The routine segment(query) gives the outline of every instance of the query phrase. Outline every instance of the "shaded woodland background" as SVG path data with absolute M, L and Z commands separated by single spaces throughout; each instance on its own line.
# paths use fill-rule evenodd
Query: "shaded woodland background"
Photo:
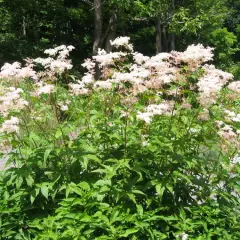
M 148 55 L 175 50 L 180 51 L 185 49 L 189 44 L 198 43 L 215 47 L 215 64 L 225 70 L 232 72 L 236 78 L 240 78 L 240 53 L 239 49 L 240 29 L 240 0 L 117 0 L 16 0 L 12 1 L 6 0 L 0 0 L 0 66 L 5 62 L 19 61 L 27 57 L 35 57 L 41 55 L 44 49 L 56 46 L 61 44 L 74 45 L 76 49 L 73 54 L 75 66 L 79 67 L 84 58 L 96 53 L 98 48 L 104 48 L 108 51 L 112 51 L 109 41 L 118 36 L 130 36 L 136 50 Z

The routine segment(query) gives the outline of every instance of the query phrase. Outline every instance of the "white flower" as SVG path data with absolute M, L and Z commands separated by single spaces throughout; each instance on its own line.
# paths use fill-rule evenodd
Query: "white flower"
M 70 51 L 71 51 L 75 48 L 72 46 L 68 46 L 62 45 L 52 49 L 46 49 L 44 53 L 49 55 L 51 57 L 45 58 L 38 58 L 33 60 L 34 62 L 42 65 L 45 69 L 49 69 L 53 72 L 55 72 L 61 74 L 66 70 L 68 70 L 72 69 L 73 65 L 72 65 L 70 60 L 66 59 L 69 55 Z
M 178 235 L 176 235 L 176 237 L 182 239 L 183 240 L 187 240 L 188 238 L 188 233 L 187 235 L 184 231 L 182 234 Z
M 240 81 L 237 81 L 233 82 L 228 85 L 228 89 L 229 89 L 235 92 L 240 93 Z
M 94 88 L 97 89 L 111 89 L 112 87 L 112 83 L 108 81 L 96 81 L 94 85 Z
M 33 70 L 33 64 L 27 64 L 26 67 L 24 67 L 22 68 L 20 63 L 18 62 L 14 62 L 13 64 L 5 63 L 3 67 L 1 68 L 0 77 L 5 78 L 22 79 L 27 78 L 31 78 L 35 80 L 37 80 L 37 76 L 36 71 Z
M 68 111 L 69 107 L 68 109 L 68 105 L 70 104 L 70 101 L 66 101 L 64 104 L 62 101 L 60 101 L 57 103 L 60 108 L 61 111 Z
M 97 56 L 93 56 L 93 59 L 97 61 L 100 65 L 102 67 L 107 66 L 113 64 L 116 59 L 121 59 L 119 58 L 123 57 L 127 55 L 127 53 L 121 52 L 114 52 L 106 53 L 106 51 L 104 50 L 99 49 L 98 54 Z
M 127 49 L 131 51 L 133 50 L 133 48 L 132 44 L 129 43 L 130 39 L 130 37 L 119 37 L 117 38 L 113 41 L 110 40 L 110 43 L 111 45 L 117 47 L 115 48 L 124 47 Z
M 81 65 L 86 68 L 87 68 L 87 70 L 93 74 L 94 73 L 94 69 L 96 64 L 90 59 L 85 59 L 84 63 L 82 64 Z
M 78 81 L 78 83 L 70 83 L 69 86 L 70 90 L 69 90 L 71 94 L 76 95 L 74 96 L 85 95 L 89 94 L 90 90 L 87 88 L 86 87 L 84 82 Z
M 240 164 L 240 156 L 238 154 L 234 156 L 233 159 L 230 160 L 230 161 L 233 165 L 238 164 Z
M 16 117 L 12 117 L 8 120 L 6 120 L 2 123 L 2 127 L 0 128 L 0 132 L 3 133 L 3 132 L 8 133 L 14 133 L 14 132 L 18 133 L 19 131 L 19 119 Z
M 39 95 L 44 94 L 50 94 L 54 92 L 55 90 L 55 86 L 51 84 L 44 84 L 41 82 L 37 84 L 39 87 L 37 90 L 37 94 Z
M 205 75 L 199 79 L 199 81 L 197 84 L 198 88 L 200 92 L 200 102 L 203 106 L 206 105 L 210 105 L 216 102 L 216 96 L 227 82 L 233 78 L 233 75 L 222 71 L 215 68 L 215 66 L 211 65 L 204 65 L 203 69 L 205 70 Z
M 84 77 L 83 75 L 82 82 L 87 85 L 88 84 L 90 84 L 94 82 L 94 76 L 91 74 L 86 74 Z
M 137 116 L 137 119 L 145 121 L 147 124 L 150 124 L 152 120 L 153 114 L 151 113 L 145 112 L 141 113 L 143 112 L 138 112 L 136 118 Z
M 2 96 L 0 96 L 0 112 L 3 116 L 7 117 L 10 111 L 18 111 L 24 109 L 28 104 L 28 102 L 22 98 L 21 98 L 20 94 L 24 91 L 20 88 L 9 87 L 7 92 Z
M 234 116 L 232 119 L 232 121 L 236 122 L 240 122 L 240 114 L 237 114 L 235 118 Z

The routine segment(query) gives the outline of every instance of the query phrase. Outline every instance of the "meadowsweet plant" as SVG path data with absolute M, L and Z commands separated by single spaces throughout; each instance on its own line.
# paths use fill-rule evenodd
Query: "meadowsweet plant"
M 0 172 L 0 235 L 2 239 L 150 239 L 196 239 L 200 240 L 213 239 L 240 239 L 239 213 L 240 177 L 240 113 L 239 82 L 233 79 L 232 75 L 215 68 L 211 63 L 214 49 L 200 45 L 191 45 L 183 52 L 161 53 L 155 56 L 149 57 L 135 51 L 129 37 L 120 37 L 111 42 L 114 51 L 109 53 L 100 48 L 97 56 L 88 59 L 81 65 L 88 71 L 80 78 L 74 77 L 71 71 L 73 67 L 69 56 L 74 47 L 65 45 L 44 51 L 47 58 L 26 59 L 26 65 L 6 63 L 0 71 L 0 149 L 2 159 L 7 159 L 7 164 Z

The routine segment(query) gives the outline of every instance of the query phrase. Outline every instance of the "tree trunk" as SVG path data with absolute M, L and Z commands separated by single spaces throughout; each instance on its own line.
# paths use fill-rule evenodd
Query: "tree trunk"
M 24 15 L 23 18 L 22 26 L 23 30 L 23 36 L 26 36 L 26 19 Z
M 175 42 L 175 35 L 172 31 L 172 33 L 170 33 L 170 50 L 175 50 L 176 49 Z M 170 13 L 170 17 L 171 19 L 174 13 L 175 7 L 175 0 L 172 0 L 172 5 Z
M 96 55 L 98 52 L 98 48 L 102 47 L 101 46 L 102 30 L 102 0 L 94 0 L 94 36 L 93 51 L 93 55 Z
M 162 52 L 162 34 L 161 19 L 159 18 L 157 18 L 156 23 L 156 52 L 157 54 Z
M 109 30 L 107 34 L 106 40 L 105 47 L 106 52 L 111 52 L 112 48 L 112 44 L 111 46 L 110 41 L 114 40 L 116 36 L 117 24 L 117 14 L 118 13 L 114 12 L 111 17 L 109 23 Z
M 165 52 L 168 52 L 168 39 L 167 30 L 166 26 L 163 26 L 162 32 L 163 36 L 162 35 L 163 45 L 163 49 L 161 49 Z
M 171 51 L 176 49 L 175 44 L 175 35 L 176 34 L 172 33 L 170 35 L 170 49 Z

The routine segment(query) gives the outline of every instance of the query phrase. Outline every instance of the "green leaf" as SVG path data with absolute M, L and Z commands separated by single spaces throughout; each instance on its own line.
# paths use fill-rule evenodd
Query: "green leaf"
M 49 191 L 48 193 L 49 189 L 47 185 L 43 185 L 42 187 L 41 185 L 41 192 L 46 199 L 48 199 L 48 195 Z
M 30 199 L 32 205 L 38 195 L 40 191 L 40 190 L 41 189 L 37 188 L 33 190 L 32 190 L 30 194 Z
M 44 154 L 44 167 L 46 167 L 46 163 L 48 158 L 50 154 L 53 150 L 54 149 L 47 149 Z
M 135 195 L 131 193 L 127 193 L 128 197 L 136 204 L 136 200 Z
M 82 182 L 77 185 L 79 186 L 83 189 L 89 191 L 90 189 L 90 185 L 86 182 Z
M 61 129 L 58 129 L 55 134 L 55 138 L 57 139 L 62 136 L 62 132 Z
M 101 160 L 96 156 L 91 154 L 88 154 L 87 157 L 89 159 L 97 162 L 101 164 Z
M 134 233 L 138 232 L 140 230 L 136 228 L 129 228 L 131 229 L 127 229 L 124 234 L 121 234 L 120 237 L 128 237 L 128 236 L 133 234 Z
M 32 187 L 32 186 L 34 182 L 34 180 L 32 176 L 30 175 L 29 174 L 26 178 L 27 185 L 31 187 Z

